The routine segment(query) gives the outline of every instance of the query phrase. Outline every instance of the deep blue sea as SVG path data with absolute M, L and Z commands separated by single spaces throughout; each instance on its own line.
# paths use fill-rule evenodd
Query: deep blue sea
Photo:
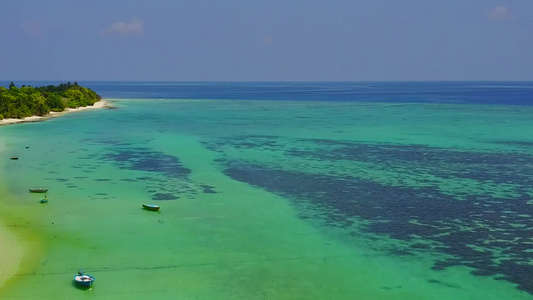
M 82 81 L 78 83 L 92 89 L 105 98 L 150 98 L 173 99 L 217 99 L 240 100 L 280 100 L 303 101 L 358 102 L 426 103 L 486 104 L 493 105 L 520 105 L 529 106 L 533 105 L 533 82 L 359 82 L 137 82 L 107 81 L 103 82 L 93 81 Z M 16 81 L 17 86 L 24 85 L 39 86 L 62 83 L 59 81 Z M 0 85 L 8 87 L 9 81 L 0 81 Z

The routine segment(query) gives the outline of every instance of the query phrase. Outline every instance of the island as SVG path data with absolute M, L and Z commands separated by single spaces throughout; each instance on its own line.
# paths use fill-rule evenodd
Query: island
M 46 117 L 51 117 L 59 115 L 63 113 L 93 108 L 109 107 L 108 103 L 102 100 L 101 96 L 92 90 L 88 88 L 81 86 L 76 82 L 72 83 L 62 83 L 58 85 L 50 85 L 38 87 L 27 86 L 17 87 L 12 81 L 8 88 L 0 87 L 0 125 L 10 124 L 14 123 L 38 121 Z

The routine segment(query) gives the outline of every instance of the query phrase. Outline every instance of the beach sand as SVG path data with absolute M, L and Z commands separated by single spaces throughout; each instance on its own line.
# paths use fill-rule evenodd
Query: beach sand
M 65 114 L 93 109 L 105 108 L 109 108 L 112 106 L 105 100 L 101 100 L 97 102 L 92 106 L 81 107 L 75 108 L 67 108 L 62 112 L 51 112 L 47 115 L 43 116 L 32 116 L 21 119 L 9 118 L 4 119 L 0 121 L 0 126 L 20 123 L 31 122 L 36 122 L 45 120 L 51 118 L 60 116 Z
M 8 230 L 8 228 L 0 221 L 0 288 L 2 288 L 11 277 L 18 271 L 23 259 L 25 248 L 23 245 L 27 244 L 17 239 L 16 235 Z M 0 121 L 0 126 L 21 123 L 43 121 L 47 119 L 60 116 L 69 113 L 101 108 L 110 108 L 111 106 L 108 101 L 102 100 L 91 106 L 75 108 L 76 109 L 68 108 L 62 112 L 52 112 L 45 116 L 33 116 L 21 119 L 16 119 L 8 118 Z M 5 152 L 6 148 L 4 142 L 0 139 L 0 153 Z

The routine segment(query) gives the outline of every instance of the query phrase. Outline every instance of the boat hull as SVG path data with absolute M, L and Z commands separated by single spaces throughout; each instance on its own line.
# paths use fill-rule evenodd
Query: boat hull
M 81 275 L 78 275 L 74 276 L 74 280 L 79 286 L 88 287 L 89 287 L 94 283 L 95 279 L 93 276 L 85 274 Z
M 34 189 L 30 189 L 28 190 L 32 193 L 45 193 L 49 190 L 48 189 L 38 188 L 32 188 Z
M 143 204 L 142 207 L 146 210 L 154 211 L 158 211 L 160 210 L 160 206 L 156 205 L 148 204 Z

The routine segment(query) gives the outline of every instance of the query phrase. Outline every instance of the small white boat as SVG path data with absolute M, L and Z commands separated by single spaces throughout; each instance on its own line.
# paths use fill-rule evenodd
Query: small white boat
M 159 211 L 160 207 L 160 206 L 153 204 L 142 204 L 142 207 L 147 210 L 154 211 Z

